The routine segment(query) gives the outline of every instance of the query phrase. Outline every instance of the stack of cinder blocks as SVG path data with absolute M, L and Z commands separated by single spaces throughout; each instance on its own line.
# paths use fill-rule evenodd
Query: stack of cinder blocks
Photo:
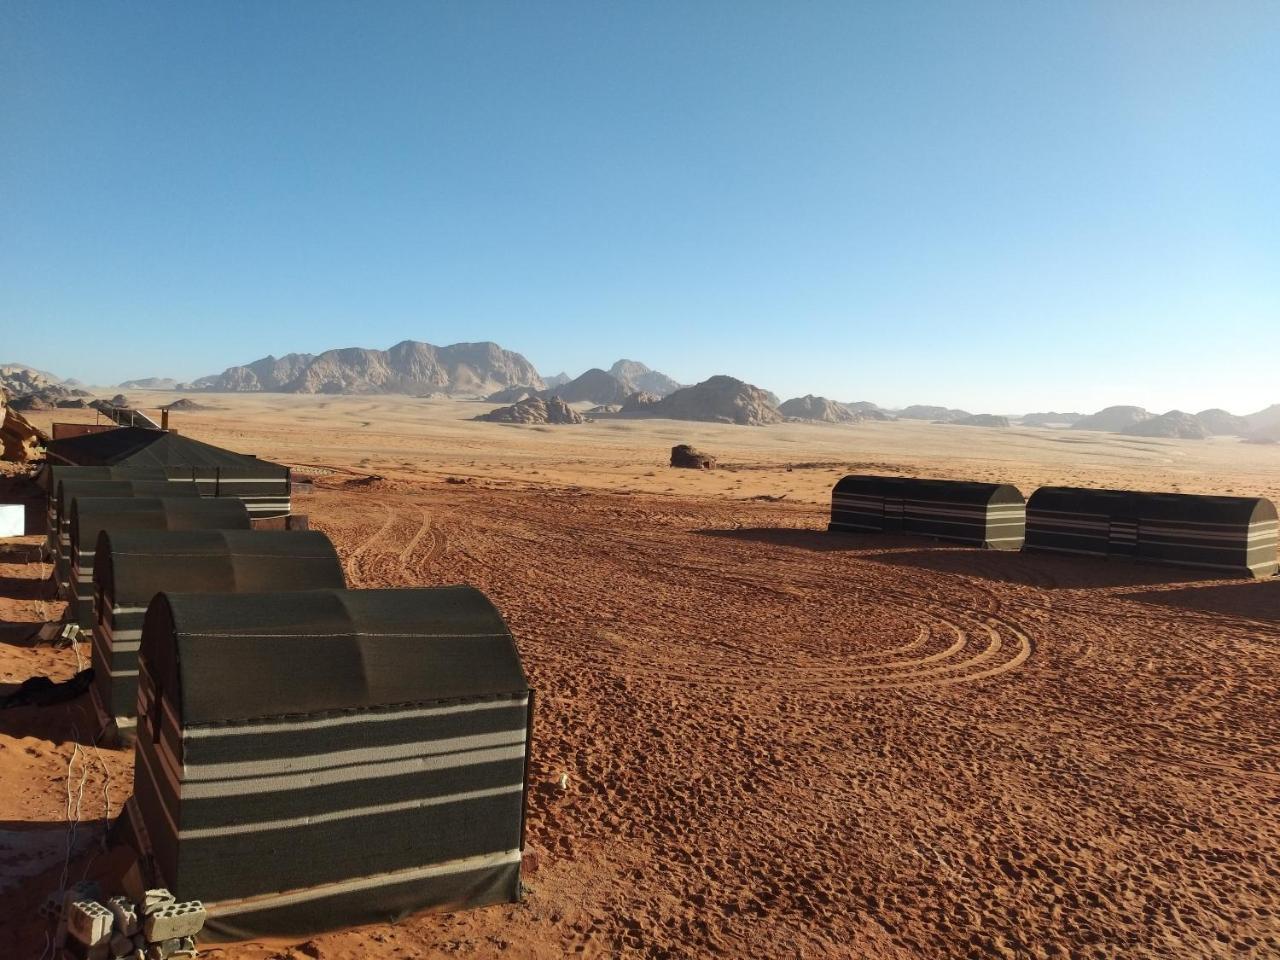
M 115 896 L 104 903 L 100 902 L 101 892 L 96 884 L 82 882 L 66 892 L 62 901 L 57 938 L 64 960 L 163 960 L 196 957 L 195 939 L 206 919 L 205 909 L 199 901 L 177 903 L 174 896 L 164 889 L 147 890 L 140 906 L 125 896 Z M 45 911 L 56 910 L 56 895 L 46 902 Z

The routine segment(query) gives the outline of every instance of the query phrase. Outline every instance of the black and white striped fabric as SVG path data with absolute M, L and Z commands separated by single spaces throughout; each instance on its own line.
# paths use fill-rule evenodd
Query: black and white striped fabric
M 394 919 L 421 908 L 458 909 L 518 899 L 532 696 L 511 634 L 485 595 L 467 586 L 450 588 L 262 594 L 160 594 L 147 610 L 140 661 L 134 797 L 156 878 L 182 899 L 201 898 L 209 912 L 206 933 L 227 940 L 272 935 L 302 936 L 329 928 Z
M 346 588 L 345 577 L 336 551 L 326 534 L 314 531 L 288 532 L 246 530 L 117 530 L 103 530 L 98 536 L 93 566 L 94 604 L 92 664 L 94 671 L 93 699 L 109 740 L 131 740 L 136 716 L 138 656 L 145 611 L 157 592 L 228 593 Z
M 58 480 L 50 501 L 53 520 L 49 531 L 54 532 L 52 548 L 60 595 L 69 600 L 73 599 L 70 580 L 73 563 L 70 545 L 70 504 L 78 497 L 107 497 L 118 498 L 151 497 L 171 497 L 192 498 L 200 496 L 195 485 L 189 482 L 170 483 L 164 476 L 150 479 L 129 478 L 91 479 L 75 477 L 64 477 Z
M 250 520 L 245 507 L 237 500 L 204 499 L 197 496 L 177 497 L 77 497 L 71 501 L 68 534 L 68 555 L 70 559 L 70 605 L 73 618 L 87 632 L 95 621 L 93 568 L 98 538 L 101 531 L 151 530 L 250 529 Z
M 828 530 L 840 532 L 895 532 L 926 536 L 998 549 L 1015 550 L 1021 548 L 1025 518 L 1025 504 L 1021 493 L 1014 486 L 973 482 L 867 475 L 849 475 L 837 482 L 832 493 L 832 514 Z
M 1266 577 L 1277 573 L 1277 515 L 1274 505 L 1267 499 L 1057 487 L 1043 487 L 1034 492 L 1027 503 L 1026 550 L 1093 556 L 1123 556 L 1149 562 L 1218 570 L 1227 575 Z

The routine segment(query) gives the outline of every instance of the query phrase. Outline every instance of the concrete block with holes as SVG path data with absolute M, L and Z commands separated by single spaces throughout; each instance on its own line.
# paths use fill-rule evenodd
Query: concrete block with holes
M 114 919 L 111 911 L 96 901 L 74 901 L 68 909 L 66 916 L 68 931 L 72 937 L 84 945 L 92 947 L 109 942 L 113 931 Z
M 117 896 L 110 899 L 107 904 L 115 919 L 115 927 L 117 932 L 128 938 L 132 937 L 140 931 L 141 927 L 137 909 L 134 903 L 125 896 Z
M 146 917 L 144 925 L 144 931 L 149 942 L 166 941 L 171 939 L 195 936 L 203 926 L 206 918 L 205 908 L 200 901 L 189 901 L 181 903 L 174 903 L 160 908 Z

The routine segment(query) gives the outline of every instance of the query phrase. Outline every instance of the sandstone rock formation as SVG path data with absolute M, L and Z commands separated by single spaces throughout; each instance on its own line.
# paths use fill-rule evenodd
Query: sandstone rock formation
M 1153 414 L 1140 407 L 1120 405 L 1108 407 L 1092 415 L 1083 417 L 1072 425 L 1072 429 L 1083 429 L 1113 432 L 1120 432 L 1131 426 L 1152 418 Z
M 950 422 L 965 418 L 971 415 L 968 411 L 928 405 L 912 405 L 898 411 L 896 415 L 900 419 L 926 420 L 933 421 Z
M 1201 424 L 1209 435 L 1246 436 L 1250 431 L 1250 425 L 1247 418 L 1233 415 L 1225 410 L 1218 408 L 1212 408 L 1200 412 L 1195 415 L 1195 419 Z
M 569 403 L 588 402 L 595 404 L 622 403 L 626 398 L 629 391 L 618 379 L 611 374 L 599 368 L 592 368 L 571 381 L 551 390 L 544 390 L 539 395 L 543 397 L 555 396 Z
M 1083 418 L 1082 414 L 1075 412 L 1037 412 L 1024 415 L 1020 419 L 1020 423 L 1025 426 L 1073 425 Z
M 638 391 L 629 395 L 621 405 L 621 412 L 626 413 L 642 412 L 647 408 L 658 402 L 661 398 L 654 394 L 642 391 Z
M 355 394 L 443 392 L 452 395 L 486 395 L 509 386 L 526 385 L 541 390 L 545 385 L 534 367 L 520 354 L 508 351 L 491 342 L 455 344 L 443 347 L 406 340 L 384 351 L 354 348 L 327 351 L 319 355 L 291 354 L 281 358 L 269 357 L 195 381 L 192 388 L 213 391 L 259 391 L 305 393 L 348 393 Z
M 730 423 L 745 425 L 762 425 L 782 422 L 784 418 L 772 402 L 768 393 L 755 386 L 728 376 L 718 375 L 695 385 L 683 388 L 656 402 L 642 406 L 632 415 L 687 420 Z
M 1118 432 L 1124 435 L 1131 436 L 1185 439 L 1203 439 L 1208 436 L 1208 430 L 1192 415 L 1176 409 L 1163 414 L 1133 423 Z
M 530 424 L 579 424 L 584 422 L 584 418 L 558 397 L 543 398 L 539 397 L 528 397 L 512 405 L 500 408 L 473 418 L 479 421 Z
M 663 398 L 682 386 L 669 376 L 651 369 L 644 364 L 636 361 L 622 359 L 615 362 L 608 372 L 622 383 L 627 394 L 639 391 L 650 393 Z
M 955 419 L 949 422 L 955 425 L 989 427 L 1006 428 L 1010 426 L 1009 418 L 1003 416 L 990 414 L 974 414 L 966 417 Z
M 864 417 L 860 413 L 856 413 L 844 405 L 824 397 L 805 395 L 807 396 L 789 399 L 778 407 L 779 412 L 788 418 L 835 423 L 852 423 L 861 421 Z
M 698 451 L 690 445 L 682 444 L 673 447 L 671 451 L 670 466 L 680 468 L 705 469 L 713 469 L 717 466 L 715 457 Z

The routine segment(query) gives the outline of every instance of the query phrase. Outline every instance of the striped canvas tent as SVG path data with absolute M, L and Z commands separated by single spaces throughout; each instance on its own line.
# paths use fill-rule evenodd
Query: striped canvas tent
M 169 431 L 132 427 L 122 427 L 101 433 L 50 442 L 47 448 L 50 464 L 141 466 L 164 469 L 169 479 L 195 481 L 202 496 L 242 499 L 253 518 L 283 516 L 290 512 L 289 468 L 253 456 L 234 452 Z
M 220 939 L 306 935 L 326 929 L 395 919 L 424 908 L 455 910 L 518 899 L 532 697 L 512 636 L 485 595 L 470 587 L 440 588 L 264 594 L 160 594 L 147 609 L 141 648 L 134 790 L 128 830 L 140 845 L 153 882 L 169 887 L 180 899 L 202 899 L 210 913 L 205 932 Z
M 94 602 L 92 666 L 94 670 L 93 698 L 109 742 L 131 739 L 135 723 L 137 692 L 137 660 L 145 611 L 152 598 L 159 592 L 226 593 L 346 588 L 345 578 L 336 550 L 324 533 L 228 530 L 122 530 L 118 528 L 99 532 L 93 566 Z
M 57 501 L 57 489 L 59 481 L 65 479 L 80 479 L 103 480 L 118 479 L 165 480 L 168 476 L 163 468 L 149 467 L 71 466 L 46 462 L 34 478 L 48 499 L 47 552 L 50 556 L 55 552 L 58 532 L 55 517 Z
M 150 530 L 250 529 L 250 519 L 244 505 L 236 500 L 223 500 L 194 497 L 150 497 L 116 498 L 77 497 L 71 501 L 69 530 L 70 584 L 70 605 L 73 619 L 85 630 L 90 630 L 94 621 L 93 596 L 93 565 L 100 531 Z
M 1123 556 L 1150 562 L 1220 570 L 1226 575 L 1265 577 L 1277 573 L 1277 514 L 1274 505 L 1267 499 L 1059 487 L 1043 487 L 1034 492 L 1027 503 L 1026 550 L 1094 556 Z
M 832 496 L 832 514 L 828 530 L 843 532 L 891 532 L 919 535 L 1005 550 L 1018 550 L 1022 544 L 1025 515 L 1025 501 L 1019 490 L 1011 485 L 961 481 L 866 475 L 849 475 L 836 482 Z
M 51 541 L 49 545 L 60 595 L 71 599 L 70 577 L 72 558 L 70 544 L 70 503 L 78 497 L 110 497 L 114 498 L 157 497 L 196 498 L 199 492 L 193 483 L 172 483 L 165 479 L 85 479 L 77 477 L 58 479 L 54 495 L 51 499 L 52 511 Z

